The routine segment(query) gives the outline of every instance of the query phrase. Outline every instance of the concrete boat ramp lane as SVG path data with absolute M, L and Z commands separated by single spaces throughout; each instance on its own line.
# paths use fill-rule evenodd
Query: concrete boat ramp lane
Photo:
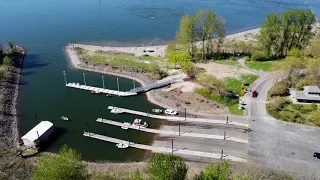
M 117 143 L 128 144 L 130 148 L 131 147 L 132 147 L 145 150 L 149 150 L 154 152 L 167 153 L 196 156 L 210 158 L 227 160 L 231 161 L 236 162 L 246 163 L 248 161 L 246 159 L 239 157 L 224 154 L 195 151 L 183 149 L 176 149 L 172 148 L 158 147 L 140 144 L 137 144 L 133 142 L 130 142 L 114 138 L 101 135 L 89 132 L 84 132 L 83 136 L 105 141 L 113 143 Z
M 180 135 L 178 131 L 158 130 L 157 129 L 145 128 L 134 125 L 130 125 L 119 122 L 114 121 L 105 119 L 98 118 L 96 121 L 102 123 L 108 124 L 121 127 L 124 127 L 141 131 L 157 134 L 161 134 L 177 136 L 181 136 L 196 138 L 202 138 L 213 139 L 230 141 L 242 143 L 248 143 L 248 140 L 246 140 L 229 136 L 219 135 L 204 134 L 200 133 L 184 132 L 180 132 Z
M 202 118 L 190 118 L 171 116 L 156 115 L 148 113 L 132 110 L 118 107 L 112 106 L 108 106 L 108 109 L 112 110 L 113 109 L 117 109 L 123 112 L 123 113 L 127 113 L 136 115 L 148 117 L 157 119 L 161 119 L 169 121 L 182 121 L 200 123 L 207 123 L 220 124 L 224 124 L 237 126 L 244 127 L 249 127 L 249 125 L 248 124 L 234 121 L 208 119 Z

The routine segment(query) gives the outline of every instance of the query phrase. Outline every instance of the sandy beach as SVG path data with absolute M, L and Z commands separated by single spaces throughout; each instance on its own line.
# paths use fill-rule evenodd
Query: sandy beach
M 152 45 L 140 47 L 122 47 L 102 46 L 79 44 L 69 44 L 65 47 L 65 51 L 70 60 L 70 64 L 72 67 L 89 71 L 106 74 L 132 79 L 138 82 L 143 86 L 153 81 L 145 75 L 121 71 L 116 71 L 111 69 L 105 69 L 108 67 L 89 67 L 84 65 L 78 57 L 77 53 L 72 49 L 75 47 L 80 47 L 87 50 L 92 51 L 99 51 L 122 52 L 134 54 L 136 56 L 141 56 L 147 54 L 150 56 L 158 56 L 165 57 L 165 50 L 168 45 L 156 46 L 152 46 Z M 177 109 L 176 104 L 167 102 L 168 100 L 161 97 L 160 94 L 163 93 L 158 90 L 154 90 L 146 93 L 148 100 L 152 103 L 165 108 L 173 109 Z M 239 40 L 246 41 L 256 37 L 259 33 L 260 28 L 256 28 L 258 29 L 253 29 L 226 36 L 226 41 L 232 41 Z M 212 114 L 210 113 L 194 111 L 190 110 L 189 113 L 201 116 L 211 116 Z M 226 114 L 225 110 L 223 111 L 217 111 L 216 115 L 217 114 Z M 145 50 L 152 50 L 155 52 L 142 52 Z

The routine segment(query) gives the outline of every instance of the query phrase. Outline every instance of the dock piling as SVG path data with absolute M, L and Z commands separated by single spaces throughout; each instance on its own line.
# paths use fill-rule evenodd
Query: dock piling
M 135 92 L 135 81 L 133 79 L 133 88 Z
M 37 123 L 39 123 L 36 113 L 35 115 L 35 119 Z
M 226 131 L 224 131 L 224 140 L 226 140 Z
M 64 70 L 63 73 L 66 86 L 67 85 L 66 72 Z
M 227 117 L 226 124 L 228 124 L 228 115 Z
M 100 111 L 101 119 L 103 119 L 102 110 L 100 107 Z
M 104 76 L 102 76 L 103 89 L 105 89 Z
M 119 78 L 117 78 L 117 83 L 118 91 L 119 93 Z
M 89 137 L 90 135 L 90 131 L 89 126 L 87 120 L 86 123 L 88 131 Z
M 83 73 L 84 83 L 86 85 L 85 73 Z

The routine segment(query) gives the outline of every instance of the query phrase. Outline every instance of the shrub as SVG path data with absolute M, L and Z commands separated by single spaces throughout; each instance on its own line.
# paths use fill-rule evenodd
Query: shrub
M 269 91 L 268 94 L 269 97 L 279 96 L 281 97 L 290 95 L 289 90 L 290 84 L 285 82 L 280 82 L 276 83 Z
M 13 62 L 11 58 L 7 56 L 6 55 L 3 59 L 3 64 L 8 66 L 12 66 L 13 64 Z
M 228 163 L 224 161 L 225 162 L 219 162 L 215 165 L 214 165 L 211 163 L 206 166 L 205 170 L 200 173 L 200 175 L 196 175 L 194 179 L 197 180 L 226 180 L 230 178 L 231 176 L 232 171 L 231 170 L 229 167 Z
M 268 103 L 266 106 L 268 113 L 274 117 L 278 119 L 280 119 L 281 116 L 280 116 L 279 112 L 289 105 L 290 105 L 291 102 L 288 100 L 284 98 L 280 98 L 275 101 L 276 102 Z
M 315 111 L 311 113 L 310 113 L 307 118 L 308 121 L 311 122 L 317 126 L 319 126 L 320 128 L 320 112 L 319 111 Z
M 309 79 L 300 79 L 296 84 L 296 88 L 299 90 L 303 90 L 305 85 L 306 86 L 313 84 L 313 81 Z
M 150 175 L 150 179 L 165 180 L 182 180 L 186 179 L 188 168 L 184 161 L 179 157 L 173 155 L 155 154 L 149 158 L 147 165 L 149 174 Z
M 311 110 L 317 110 L 317 105 L 313 102 L 311 105 Z
M 250 56 L 246 56 L 245 59 L 245 61 L 251 61 L 251 57 Z
M 254 61 L 268 61 L 272 59 L 268 56 L 268 55 L 263 52 L 256 51 L 258 52 L 254 52 L 251 57 L 251 60 Z
M 232 55 L 229 59 L 233 61 L 236 61 L 236 58 L 233 56 Z
M 300 109 L 304 106 L 300 104 L 291 104 L 290 107 L 291 105 L 292 109 L 299 111 L 300 111 Z
M 287 56 L 297 57 L 301 57 L 302 52 L 299 50 L 295 48 L 293 49 L 289 51 L 288 50 Z
M 309 113 L 309 112 L 313 111 L 310 106 L 304 106 L 300 109 L 300 113 L 305 114 Z

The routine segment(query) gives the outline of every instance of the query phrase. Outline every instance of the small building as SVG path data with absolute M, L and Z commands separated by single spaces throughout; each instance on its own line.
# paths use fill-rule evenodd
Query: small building
M 305 86 L 303 91 L 295 91 L 295 93 L 292 93 L 293 98 L 296 99 L 297 102 L 306 103 L 320 103 L 320 90 L 318 86 Z
M 54 131 L 54 124 L 48 121 L 42 121 L 37 125 L 21 138 L 22 139 L 25 146 L 34 146 L 39 145 L 40 142 L 45 142 L 49 140 L 51 136 L 51 135 Z

